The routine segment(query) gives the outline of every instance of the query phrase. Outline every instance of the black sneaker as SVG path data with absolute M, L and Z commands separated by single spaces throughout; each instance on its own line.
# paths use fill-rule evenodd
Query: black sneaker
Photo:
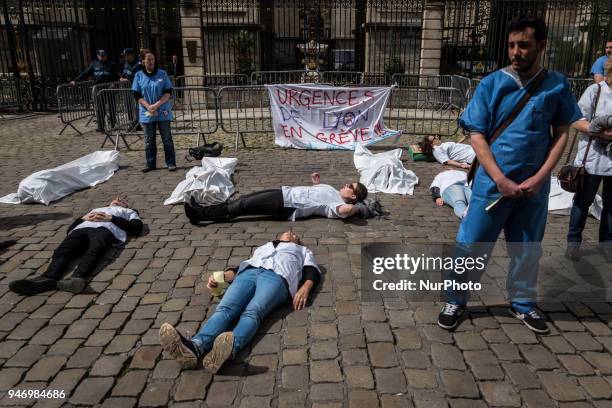
M 530 329 L 535 333 L 544 334 L 548 333 L 549 329 L 545 320 L 538 312 L 534 307 L 528 313 L 522 313 L 515 310 L 511 305 L 510 310 L 510 314 L 520 320 Z
M 201 356 L 195 344 L 181 335 L 173 326 L 168 323 L 163 323 L 159 330 L 160 344 L 164 350 L 168 352 L 172 357 L 180 362 L 183 368 L 190 369 L 196 368 Z
M 82 293 L 85 289 L 87 285 L 87 281 L 85 279 L 76 277 L 71 277 L 73 278 L 64 279 L 57 282 L 57 289 L 63 291 L 69 292 L 77 294 Z
M 145 173 L 156 170 L 156 168 L 154 167 L 146 167 L 141 170 L 142 173 Z
M 446 303 L 443 308 L 438 317 L 438 325 L 443 328 L 447 330 L 451 330 L 457 327 L 459 323 L 460 317 L 466 309 L 462 306 L 449 303 Z
M 578 246 L 570 245 L 568 245 L 565 251 L 565 257 L 570 260 L 576 262 L 580 260 L 580 250 Z
M 25 296 L 35 295 L 36 294 L 54 290 L 57 290 L 57 281 L 53 279 L 47 278 L 43 276 L 39 276 L 31 279 L 23 279 L 14 281 L 9 283 L 9 289 L 15 293 Z

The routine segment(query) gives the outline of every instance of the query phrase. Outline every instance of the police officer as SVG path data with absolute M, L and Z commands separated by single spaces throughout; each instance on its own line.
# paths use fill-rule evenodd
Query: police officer
M 122 53 L 125 59 L 121 76 L 120 81 L 126 81 L 133 82 L 134 77 L 137 72 L 142 69 L 142 65 L 140 60 L 136 56 L 134 48 L 125 48 Z
M 116 66 L 113 62 L 108 60 L 108 56 L 105 50 L 101 49 L 96 52 L 97 60 L 91 62 L 88 68 L 79 74 L 76 79 L 69 83 L 74 86 L 76 82 L 82 81 L 88 78 L 93 78 L 94 84 L 100 84 L 117 81 L 118 77 Z

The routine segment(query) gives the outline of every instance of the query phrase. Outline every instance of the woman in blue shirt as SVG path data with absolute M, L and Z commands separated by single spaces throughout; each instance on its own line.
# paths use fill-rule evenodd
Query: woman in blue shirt
M 176 171 L 176 165 L 175 152 L 170 127 L 170 122 L 173 118 L 171 100 L 173 86 L 166 72 L 156 66 L 154 54 L 146 51 L 143 62 L 143 69 L 137 72 L 134 78 L 132 89 L 139 104 L 139 121 L 144 129 L 145 139 L 146 167 L 141 170 L 147 172 L 156 169 L 156 157 L 157 153 L 156 136 L 156 128 L 158 129 L 163 143 L 166 165 L 169 171 Z

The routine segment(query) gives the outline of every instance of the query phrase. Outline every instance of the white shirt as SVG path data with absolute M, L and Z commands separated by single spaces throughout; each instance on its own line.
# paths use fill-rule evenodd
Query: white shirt
M 464 172 L 456 170 L 448 170 L 440 173 L 436 175 L 430 187 L 430 190 L 435 187 L 439 187 L 440 195 L 441 197 L 443 193 L 449 186 L 460 183 L 464 186 L 467 182 L 467 174 Z
M 608 143 L 597 138 L 593 139 L 585 165 L 585 168 L 588 174 L 608 176 L 612 175 L 612 144 Z M 596 97 L 598 84 L 593 84 L 587 88 L 579 100 L 578 104 L 585 119 L 590 121 L 593 116 L 593 106 Z M 605 81 L 599 83 L 602 87 L 598 103 L 596 109 L 595 116 L 612 115 L 612 91 Z M 579 166 L 583 164 L 584 156 L 588 142 L 588 135 L 581 134 L 577 153 L 574 160 L 574 165 Z
M 433 147 L 433 157 L 439 162 L 443 164 L 450 160 L 456 161 L 462 163 L 466 163 L 471 164 L 475 157 L 475 153 L 472 147 L 469 145 L 461 143 L 449 142 L 445 142 L 440 145 Z
M 126 232 L 110 221 L 109 222 L 105 222 L 83 221 L 72 230 L 87 228 L 106 228 L 114 235 L 116 239 L 123 243 L 127 240 L 127 236 Z M 109 206 L 107 207 L 97 208 L 90 211 L 89 213 L 96 212 L 102 212 L 128 220 L 140 219 L 136 211 L 119 206 Z
M 301 281 L 303 267 L 309 265 L 315 267 L 320 271 L 313 254 L 311 250 L 303 246 L 290 242 L 280 242 L 275 249 L 273 242 L 269 242 L 264 245 L 257 248 L 254 252 L 251 258 L 241 263 L 238 269 L 237 275 L 249 265 L 253 267 L 266 269 L 274 272 L 282 277 L 287 281 L 292 298 L 297 291 L 299 282 Z
M 316 215 L 329 218 L 346 218 L 346 215 L 339 214 L 338 207 L 345 204 L 339 192 L 331 186 L 326 184 L 317 184 L 319 185 L 294 187 L 286 186 L 282 187 L 283 198 L 285 207 L 297 208 L 290 218 L 293 222 L 295 219 L 308 217 L 312 215 Z

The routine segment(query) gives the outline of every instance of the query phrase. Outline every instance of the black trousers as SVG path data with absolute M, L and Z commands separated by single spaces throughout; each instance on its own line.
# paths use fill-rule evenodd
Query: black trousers
M 51 279 L 60 280 L 63 276 L 68 265 L 71 259 L 83 253 L 83 255 L 79 264 L 73 275 L 74 277 L 87 278 L 92 273 L 104 252 L 113 245 L 117 241 L 113 234 L 106 228 L 101 227 L 99 228 L 85 228 L 73 230 L 62 242 L 54 252 L 49 266 L 43 276 Z
M 270 189 L 249 194 L 241 197 L 233 201 L 228 203 L 228 214 L 230 219 L 241 216 L 254 215 L 260 215 L 269 216 L 275 219 L 282 220 L 288 219 L 294 212 L 296 208 L 285 207 L 281 189 Z

